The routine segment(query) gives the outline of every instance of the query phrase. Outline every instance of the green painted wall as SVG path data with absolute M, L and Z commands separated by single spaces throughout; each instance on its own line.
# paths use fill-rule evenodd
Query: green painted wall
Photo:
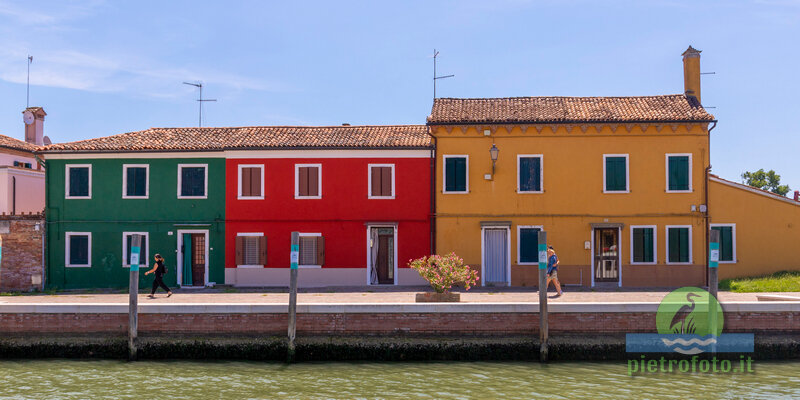
M 153 255 L 158 252 L 164 256 L 169 271 L 165 278 L 167 285 L 176 286 L 178 229 L 209 230 L 209 282 L 224 283 L 225 162 L 223 158 L 88 159 L 64 160 L 47 159 L 47 200 L 46 213 L 48 225 L 47 238 L 47 288 L 101 288 L 128 287 L 128 268 L 122 267 L 123 232 L 149 232 L 149 265 L 153 265 Z M 177 199 L 178 164 L 208 164 L 208 178 L 207 199 Z M 123 164 L 149 164 L 149 199 L 122 199 Z M 67 164 L 92 164 L 91 199 L 65 199 L 65 168 Z M 65 232 L 91 232 L 91 268 L 65 267 Z M 151 287 L 153 276 L 140 273 L 140 286 Z

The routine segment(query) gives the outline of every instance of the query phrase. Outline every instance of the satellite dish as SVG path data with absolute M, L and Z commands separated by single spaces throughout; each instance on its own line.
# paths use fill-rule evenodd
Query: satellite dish
M 47 136 L 44 136 L 43 141 L 44 145 L 51 145 L 52 143 L 51 139 Z
M 29 125 L 33 123 L 34 121 L 34 115 L 31 111 L 27 110 L 23 113 L 23 120 L 26 125 Z

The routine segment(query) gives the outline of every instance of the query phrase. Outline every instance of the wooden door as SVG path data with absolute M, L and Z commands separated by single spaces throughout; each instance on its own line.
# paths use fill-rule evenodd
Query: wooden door
M 372 228 L 377 230 L 377 246 L 377 254 L 375 264 L 379 284 L 394 284 L 394 228 Z
M 191 260 L 192 286 L 205 286 L 205 271 L 206 267 L 205 252 L 205 234 L 200 233 L 191 235 Z
M 507 268 L 508 264 L 508 236 L 506 228 L 500 229 L 484 229 L 484 272 L 483 281 L 485 285 L 494 286 L 504 286 L 508 284 Z
M 619 278 L 619 264 L 620 260 L 619 253 L 619 230 L 616 228 L 598 228 L 594 230 L 595 238 L 595 252 L 594 256 L 595 282 L 618 282 Z

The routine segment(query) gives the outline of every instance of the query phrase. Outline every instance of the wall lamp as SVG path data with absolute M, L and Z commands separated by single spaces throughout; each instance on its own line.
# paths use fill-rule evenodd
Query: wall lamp
M 499 150 L 493 142 L 492 146 L 489 151 L 492 162 L 492 175 L 494 175 L 496 162 L 498 158 L 499 154 Z

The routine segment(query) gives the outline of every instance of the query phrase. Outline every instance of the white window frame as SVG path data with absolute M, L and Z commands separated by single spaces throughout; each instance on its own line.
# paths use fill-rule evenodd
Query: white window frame
M 65 164 L 65 199 L 92 199 L 92 164 Z M 70 196 L 70 168 L 88 168 L 88 196 Z
M 209 190 L 208 185 L 208 164 L 178 164 L 177 168 L 178 172 L 177 187 L 177 199 L 207 199 L 208 194 Z M 204 167 L 204 195 L 200 196 L 185 196 L 181 195 L 182 177 L 182 168 L 191 168 L 194 167 Z
M 321 162 L 316 164 L 295 164 L 295 177 L 294 181 L 295 191 L 295 199 L 322 199 L 322 166 Z M 299 167 L 318 167 L 318 196 L 299 196 Z
M 629 158 L 629 154 L 603 154 L 603 178 L 602 183 L 603 193 L 614 194 L 619 194 L 630 193 L 630 173 Z M 606 159 L 610 157 L 624 157 L 626 161 L 625 163 L 626 167 L 626 189 L 623 191 L 611 191 L 607 190 L 606 183 Z
M 264 164 L 238 164 L 238 186 L 237 199 L 242 200 L 263 200 L 264 198 L 265 189 L 264 184 L 265 168 Z M 242 193 L 242 170 L 245 168 L 260 168 L 260 181 L 261 183 L 260 187 L 261 191 L 259 196 L 244 196 Z
M 65 232 L 65 266 L 69 268 L 91 268 L 92 256 L 92 236 L 91 232 Z M 70 264 L 70 236 L 88 236 L 88 251 L 87 264 Z
M 544 193 L 543 172 L 543 154 L 517 154 L 517 177 L 516 179 L 517 193 L 524 194 L 539 194 Z M 540 164 L 540 190 L 536 191 L 522 191 L 520 185 L 521 158 L 539 158 Z
M 657 245 L 658 241 L 657 236 L 657 225 L 631 225 L 629 230 L 630 242 L 630 265 L 654 265 L 658 264 L 658 258 Z M 633 230 L 638 228 L 649 228 L 653 230 L 653 262 L 634 262 L 634 237 Z
M 150 250 L 149 241 L 149 232 L 122 232 L 122 264 L 123 268 L 130 268 L 130 264 L 126 264 L 128 256 L 127 247 L 127 237 L 136 234 L 144 236 L 145 245 L 146 251 L 144 260 L 140 260 L 139 264 L 140 268 L 146 268 L 149 264 L 149 254 Z
M 533 262 L 521 262 L 521 229 L 539 229 L 540 231 L 544 231 L 543 225 L 517 225 L 517 265 L 538 265 L 538 256 L 537 261 Z M 537 254 L 538 252 L 538 242 L 537 244 Z
M 442 194 L 465 194 L 469 193 L 469 155 L 443 154 L 442 171 Z M 466 158 L 465 179 L 465 191 L 446 191 L 446 160 L 450 158 Z
M 265 233 L 261 232 L 255 232 L 249 233 L 245 232 L 244 232 L 237 233 L 236 237 L 263 237 Z M 250 264 L 238 265 L 237 263 L 237 268 L 262 268 L 267 264 Z
M 738 262 L 736 248 L 737 247 L 736 242 L 736 223 L 713 223 L 708 225 L 710 228 L 717 227 L 732 227 L 732 247 L 733 245 L 732 253 L 733 261 L 725 261 L 719 260 L 718 263 L 721 264 L 735 264 Z
M 667 193 L 689 193 L 693 192 L 693 182 L 692 178 L 693 172 L 693 166 L 692 153 L 665 153 L 665 189 Z M 681 156 L 688 156 L 688 190 L 669 190 L 669 157 L 679 157 Z
M 665 240 L 666 244 L 665 251 L 665 263 L 669 265 L 693 265 L 693 232 L 692 225 L 665 225 L 665 232 L 666 233 Z M 669 230 L 672 228 L 688 228 L 689 232 L 688 242 L 689 244 L 689 258 L 688 262 L 670 262 L 669 257 Z
M 122 181 L 122 199 L 149 199 L 149 164 L 123 164 L 122 173 L 123 174 Z M 145 196 L 131 196 L 127 195 L 127 168 L 146 168 Z
M 395 199 L 395 164 L 368 164 L 368 199 Z M 371 192 L 372 186 L 372 167 L 391 167 L 391 196 L 373 196 Z
M 301 237 L 320 237 L 323 235 L 320 233 L 299 233 L 298 236 Z M 298 268 L 307 268 L 311 269 L 318 268 L 322 268 L 322 266 L 320 265 L 315 265 L 299 264 L 298 262 Z M 299 240 L 298 242 L 298 250 L 299 248 Z

